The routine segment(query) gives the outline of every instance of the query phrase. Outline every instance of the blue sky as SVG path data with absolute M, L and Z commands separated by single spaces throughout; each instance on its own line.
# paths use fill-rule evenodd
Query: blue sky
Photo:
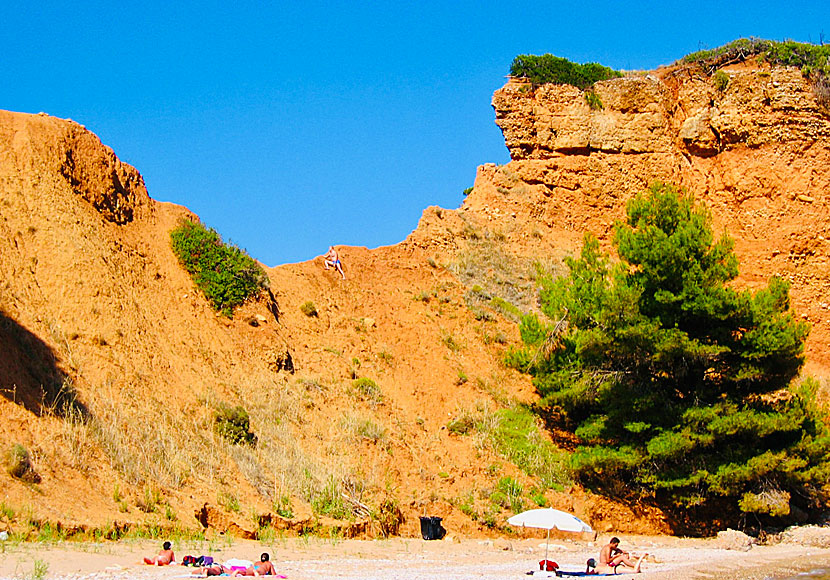
M 269 266 L 310 259 L 336 244 L 376 247 L 400 242 L 413 230 L 427 205 L 458 208 L 479 164 L 510 160 L 490 104 L 492 92 L 503 84 L 515 55 L 551 53 L 579 62 L 597 62 L 619 69 L 652 69 L 701 48 L 712 48 L 742 36 L 817 42 L 830 34 L 830 1 L 685 2 L 433 2 L 157 2 L 139 2 L 70 2 L 5 3 L 0 20 L 0 108 L 31 113 L 43 112 L 81 122 L 143 174 L 151 197 L 187 206 L 224 237 Z

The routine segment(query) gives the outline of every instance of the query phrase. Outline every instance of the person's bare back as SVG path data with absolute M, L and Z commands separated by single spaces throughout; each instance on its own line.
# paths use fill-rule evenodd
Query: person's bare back
M 256 562 L 251 566 L 245 570 L 236 571 L 231 574 L 233 576 L 253 576 L 276 575 L 276 571 L 270 560 L 270 557 L 268 553 L 262 553 L 260 562 Z
M 164 565 L 168 565 L 173 562 L 175 558 L 174 553 L 171 548 L 170 541 L 163 543 L 163 548 L 158 555 L 152 558 L 144 557 L 144 564 L 161 566 Z

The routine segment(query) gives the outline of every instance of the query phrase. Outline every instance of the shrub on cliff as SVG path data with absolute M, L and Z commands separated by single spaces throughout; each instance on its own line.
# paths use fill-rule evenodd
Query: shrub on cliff
M 248 412 L 242 406 L 231 407 L 226 405 L 221 405 L 214 413 L 214 431 L 231 443 L 237 445 L 243 445 L 256 446 L 257 442 L 257 438 L 255 434 L 250 431 L 250 421 Z
M 257 262 L 236 246 L 224 244 L 218 233 L 214 230 L 189 220 L 183 220 L 171 233 L 171 246 L 178 259 L 211 304 L 214 309 L 230 317 L 235 308 L 267 287 L 267 276 Z
M 715 74 L 721 67 L 746 60 L 751 57 L 757 57 L 774 65 L 798 67 L 806 78 L 813 82 L 817 98 L 824 105 L 830 104 L 830 99 L 826 98 L 825 90 L 830 81 L 830 45 L 802 43 L 789 40 L 780 42 L 754 38 L 741 38 L 716 48 L 694 52 L 680 59 L 684 63 L 699 63 L 709 75 Z
M 514 58 L 510 70 L 510 75 L 519 78 L 526 78 L 532 83 L 536 85 L 548 83 L 573 85 L 583 90 L 589 87 L 598 81 L 621 77 L 622 73 L 595 63 L 579 64 L 550 54 L 542 55 L 519 55 Z
M 522 337 L 527 347 L 510 358 L 514 364 L 531 372 L 542 403 L 580 442 L 571 459 L 571 467 L 582 484 L 611 493 L 640 495 L 678 508 L 718 507 L 724 515 L 741 511 L 781 516 L 781 496 L 803 509 L 812 507 L 830 476 L 830 434 L 815 403 L 815 383 L 809 380 L 798 385 L 794 382 L 803 362 L 803 347 L 809 328 L 789 310 L 788 284 L 777 277 L 755 293 L 730 286 L 739 272 L 729 236 L 714 240 L 709 213 L 686 193 L 669 185 L 655 184 L 650 191 L 629 201 L 626 222 L 616 224 L 614 242 L 621 262 L 613 265 L 593 236 L 587 234 L 580 258 L 567 259 L 570 275 L 542 281 L 542 311 L 557 324 L 549 326 L 533 314 L 522 321 Z

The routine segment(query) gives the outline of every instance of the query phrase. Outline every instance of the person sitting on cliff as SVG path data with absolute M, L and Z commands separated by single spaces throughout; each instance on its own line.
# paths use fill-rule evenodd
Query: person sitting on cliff
M 270 561 L 270 557 L 268 553 L 262 553 L 260 561 L 256 562 L 245 570 L 239 571 L 234 571 L 230 576 L 253 576 L 276 575 L 276 571 L 273 565 Z
M 327 270 L 333 267 L 339 272 L 344 280 L 346 278 L 344 273 L 342 267 L 338 252 L 335 250 L 333 246 L 330 246 L 327 253 L 323 256 L 324 260 L 325 269 Z
M 158 565 L 156 566 L 168 565 L 174 562 L 174 553 L 171 548 L 171 544 L 168 540 L 163 543 L 162 549 L 157 556 L 152 558 L 144 557 L 144 563 L 150 565 Z
M 603 547 L 600 552 L 599 564 L 597 567 L 597 572 L 602 573 L 617 573 L 617 566 L 623 566 L 633 568 L 633 572 L 637 573 L 641 572 L 641 563 L 647 554 L 643 554 L 636 562 L 632 562 L 630 558 L 630 554 L 619 548 L 620 539 L 616 537 L 612 537 L 608 544 Z

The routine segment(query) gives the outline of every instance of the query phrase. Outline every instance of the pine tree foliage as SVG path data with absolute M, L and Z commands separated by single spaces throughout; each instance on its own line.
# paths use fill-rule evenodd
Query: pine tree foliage
M 809 328 L 789 307 L 788 283 L 773 277 L 765 288 L 752 293 L 729 284 L 738 276 L 738 265 L 729 236 L 714 237 L 709 213 L 687 193 L 671 185 L 659 184 L 629 202 L 626 222 L 616 224 L 614 241 L 620 261 L 615 264 L 601 252 L 596 238 L 586 234 L 580 257 L 566 260 L 570 275 L 542 280 L 541 309 L 556 326 L 530 314 L 522 320 L 521 333 L 526 346 L 510 355 L 512 364 L 532 373 L 544 406 L 557 413 L 582 443 L 570 458 L 576 477 L 587 485 L 651 497 L 671 505 L 686 507 L 723 502 L 749 512 L 786 515 L 791 503 L 805 507 L 818 500 L 830 474 L 830 434 L 815 403 L 816 381 L 796 381 Z

